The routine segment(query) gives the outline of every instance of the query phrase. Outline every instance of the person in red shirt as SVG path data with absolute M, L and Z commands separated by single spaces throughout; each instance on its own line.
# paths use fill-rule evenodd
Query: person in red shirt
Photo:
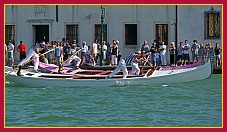
M 17 48 L 17 50 L 20 54 L 20 61 L 22 61 L 25 57 L 26 59 L 26 45 L 27 44 L 23 43 L 23 41 L 20 41 L 20 43 Z

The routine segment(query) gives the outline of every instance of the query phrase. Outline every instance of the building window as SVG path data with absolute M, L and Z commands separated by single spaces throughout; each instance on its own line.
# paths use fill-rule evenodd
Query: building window
M 96 40 L 100 40 L 101 43 L 101 24 L 95 24 L 95 38 Z M 107 42 L 107 24 L 104 24 L 103 27 L 103 40 Z
M 6 25 L 5 28 L 5 43 L 8 43 L 6 42 L 11 41 L 14 45 L 15 43 L 15 25 Z
M 156 40 L 159 41 L 164 42 L 167 46 L 168 42 L 168 24 L 156 24 Z
M 125 24 L 125 45 L 137 45 L 137 24 Z
M 218 11 L 214 11 L 212 7 L 211 11 L 206 11 L 205 14 L 205 21 L 203 22 L 205 22 L 204 26 L 205 24 L 205 30 L 204 28 L 205 34 L 204 32 L 205 38 L 206 39 L 219 39 L 220 37 L 220 12 Z
M 67 40 L 71 43 L 74 41 L 72 40 L 76 40 L 77 44 L 78 42 L 78 25 L 77 24 L 75 25 L 66 25 L 66 40 Z

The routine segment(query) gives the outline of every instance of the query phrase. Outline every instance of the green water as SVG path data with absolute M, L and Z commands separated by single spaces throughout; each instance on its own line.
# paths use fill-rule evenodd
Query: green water
M 161 127 L 168 126 L 172 127 L 176 126 L 215 127 L 222 127 L 222 86 L 221 84 L 222 78 L 220 74 L 218 75 L 213 75 L 209 78 L 204 80 L 188 83 L 183 83 L 165 86 L 121 86 L 88 88 L 81 87 L 61 88 L 52 88 L 50 87 L 42 88 L 22 87 L 11 82 L 6 82 L 6 109 L 5 120 L 6 126 L 51 126 L 60 127 L 69 126 L 73 127 L 94 126 L 108 126 L 149 127 Z

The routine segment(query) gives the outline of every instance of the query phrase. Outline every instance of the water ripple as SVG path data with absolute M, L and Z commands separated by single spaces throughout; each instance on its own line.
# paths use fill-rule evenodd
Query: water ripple
M 52 87 L 38 88 L 30 88 L 12 84 L 10 82 L 6 84 L 6 126 L 89 126 L 168 126 L 221 126 L 222 106 L 221 97 L 222 93 L 221 88 L 221 76 L 213 75 L 211 78 L 191 83 L 174 84 L 162 86 L 141 86 L 119 85 L 108 87 L 91 88 L 89 87 L 80 87 L 56 88 Z

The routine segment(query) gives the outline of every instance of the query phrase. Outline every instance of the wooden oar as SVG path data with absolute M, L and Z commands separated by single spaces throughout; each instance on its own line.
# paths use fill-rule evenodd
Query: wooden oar
M 40 56 L 44 55 L 56 49 L 50 49 L 52 50 L 48 50 L 48 51 L 44 53 L 39 55 Z M 34 60 L 32 59 L 28 61 L 23 64 L 22 65 L 30 63 L 30 62 Z M 33 56 L 33 55 L 32 54 L 32 56 Z
M 49 50 L 46 52 L 40 55 L 44 55 L 56 49 L 52 49 L 50 50 Z
M 12 70 L 5 75 L 6 76 L 7 76 L 11 73 L 18 69 L 17 66 L 16 68 L 12 68 L 14 69 Z
M 39 55 L 40 56 L 44 55 L 56 49 L 50 49 L 52 50 L 48 50 L 48 51 L 44 53 Z M 24 63 L 27 64 L 29 63 L 34 60 L 32 59 Z
M 152 69 L 149 69 L 145 75 L 145 77 L 147 77 L 151 76 L 154 72 L 154 71 L 158 70 L 158 67 L 152 67 L 155 69 L 150 68 Z
M 149 54 L 145 61 L 142 68 L 141 67 L 141 72 L 143 75 L 143 70 L 147 62 L 149 61 L 149 56 L 150 56 Z
M 74 57 L 77 53 L 81 51 L 81 49 L 80 49 L 77 51 L 71 56 L 66 60 L 63 62 L 62 61 L 62 65 L 69 60 Z
M 68 61 L 72 58 L 79 52 L 82 50 L 80 49 L 77 51 L 71 56 L 66 60 L 64 62 L 63 61 L 61 65 L 63 66 L 64 63 Z M 55 70 L 59 69 L 61 67 L 59 66 L 51 72 L 49 73 L 51 74 L 55 72 Z M 63 67 L 62 66 L 62 68 L 63 68 Z
M 18 67 L 14 67 L 16 68 L 12 68 L 14 69 L 12 70 L 5 75 L 6 76 L 7 76 L 14 71 L 18 69 Z M 53 48 L 52 50 L 50 50 L 40 55 L 44 55 L 54 50 Z M 30 63 L 33 59 L 30 60 L 24 63 L 25 64 L 26 64 Z

